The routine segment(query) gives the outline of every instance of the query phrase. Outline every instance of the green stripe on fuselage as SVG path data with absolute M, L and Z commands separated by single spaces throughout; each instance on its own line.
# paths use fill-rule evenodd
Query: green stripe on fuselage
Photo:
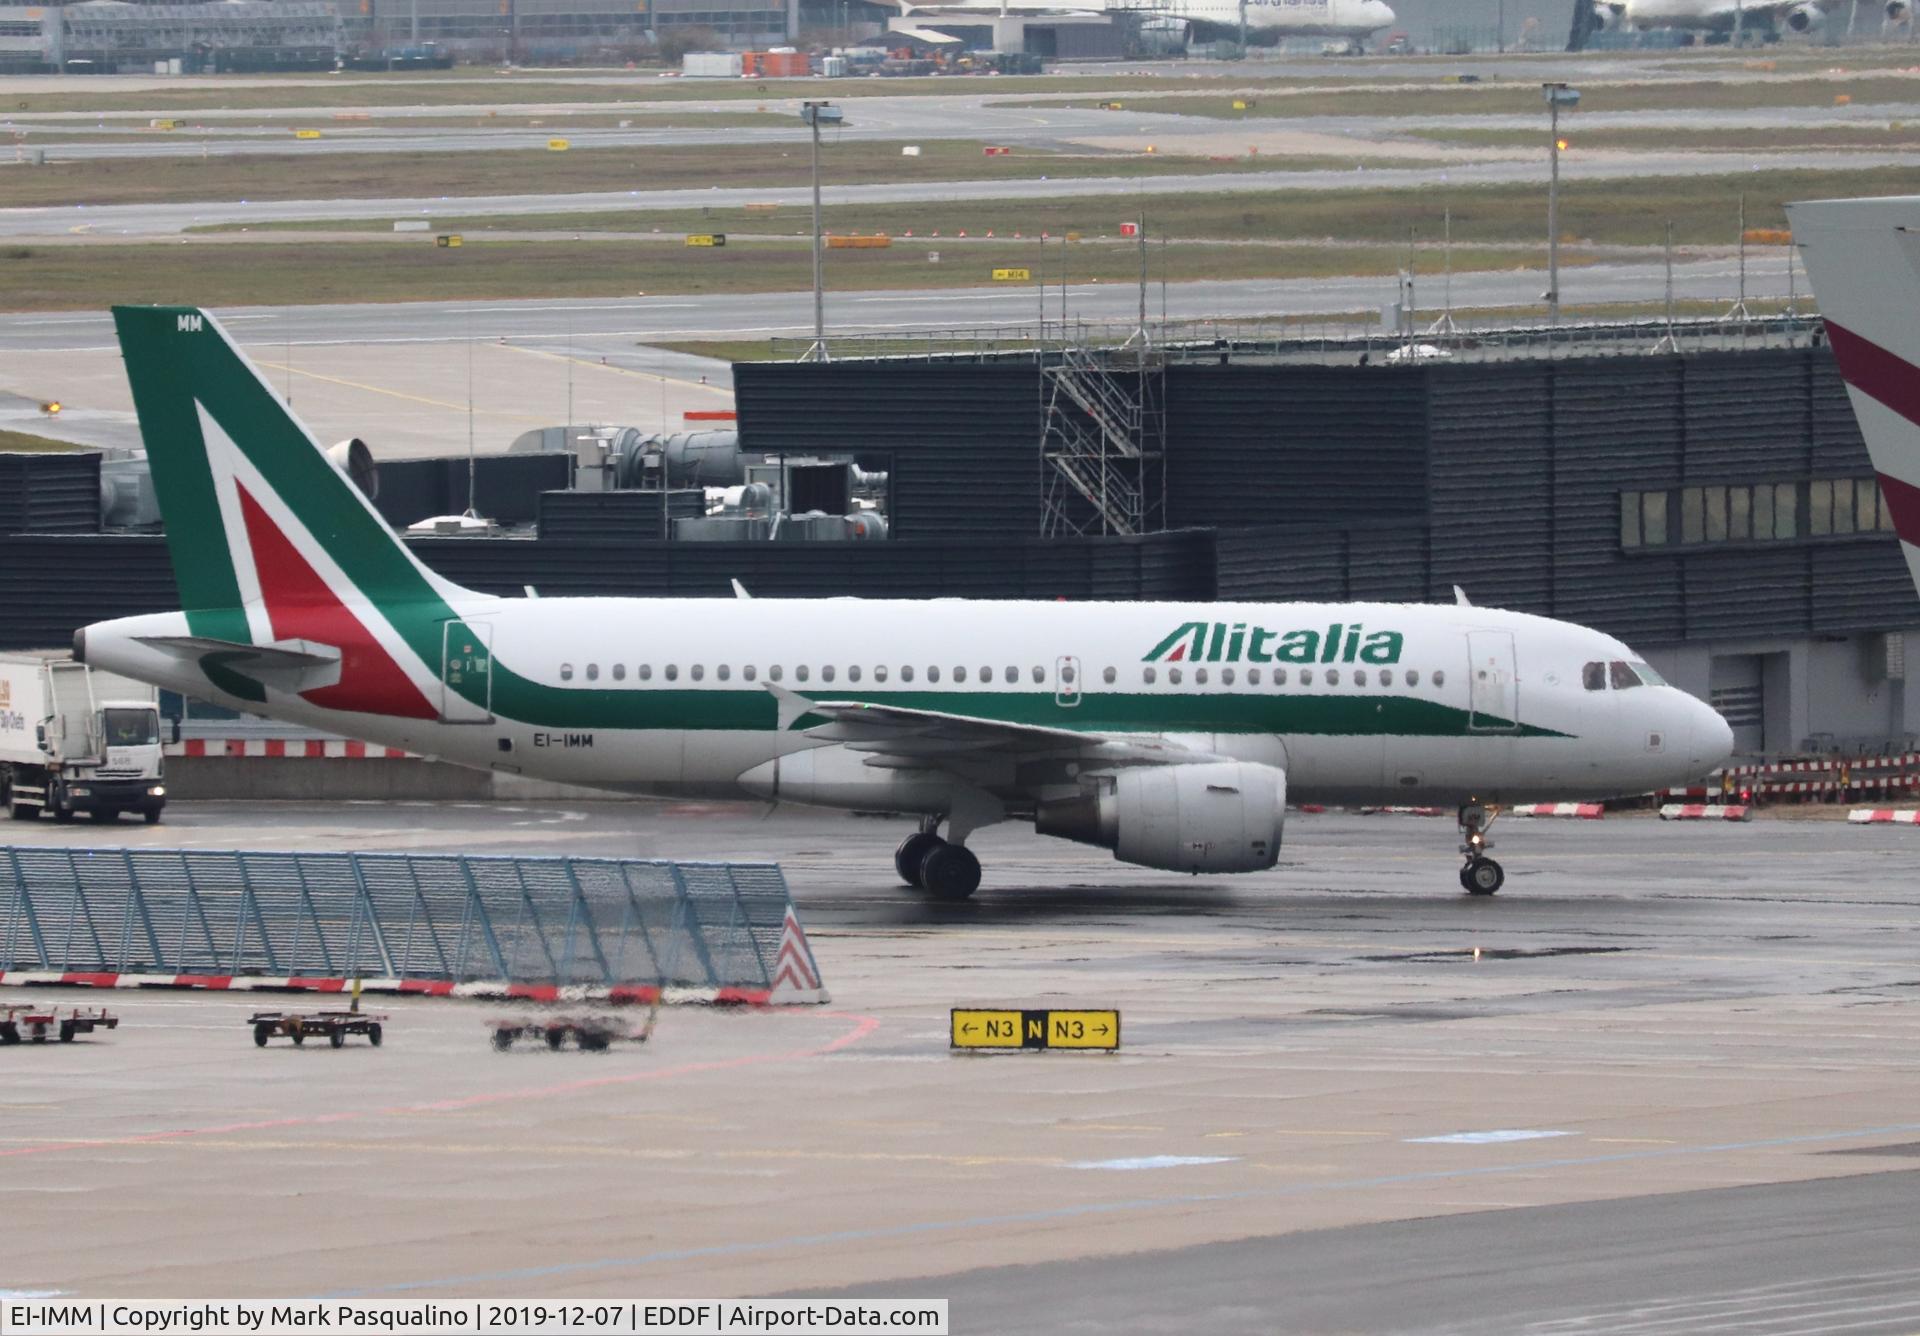
M 1076 706 L 1061 706 L 1051 693 L 864 689 L 825 684 L 787 683 L 790 690 L 820 700 L 855 701 L 951 714 L 985 721 L 1037 725 L 1094 733 L 1212 732 L 1230 734 L 1455 737 L 1479 736 L 1564 737 L 1569 735 L 1527 724 L 1516 729 L 1471 727 L 1467 712 L 1439 702 L 1398 696 L 1269 694 L 1084 693 Z M 496 661 L 492 709 L 501 718 L 540 727 L 568 729 L 772 731 L 778 727 L 776 699 L 758 688 L 644 689 L 550 687 L 501 672 Z M 825 722 L 819 715 L 806 715 L 791 726 L 800 729 Z

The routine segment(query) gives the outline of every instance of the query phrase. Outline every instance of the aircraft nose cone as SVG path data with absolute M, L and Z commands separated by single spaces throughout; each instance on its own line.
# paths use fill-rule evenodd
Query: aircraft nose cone
M 1702 774 L 1717 768 L 1731 756 L 1734 744 L 1731 728 L 1720 714 L 1705 704 L 1697 702 L 1690 728 L 1690 744 L 1689 758 Z

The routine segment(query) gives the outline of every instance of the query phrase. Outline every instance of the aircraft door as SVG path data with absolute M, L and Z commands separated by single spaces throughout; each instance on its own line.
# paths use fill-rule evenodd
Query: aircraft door
M 1510 632 L 1470 631 L 1467 636 L 1469 652 L 1469 729 L 1480 732 L 1515 732 L 1518 728 L 1517 675 L 1513 637 Z
M 1057 706 L 1066 707 L 1077 707 L 1081 698 L 1081 671 L 1079 659 L 1074 656 L 1061 656 L 1056 659 L 1054 681 Z
M 441 678 L 440 723 L 489 724 L 494 718 L 491 708 L 491 646 L 492 628 L 490 623 L 452 620 L 443 624 L 443 654 Z

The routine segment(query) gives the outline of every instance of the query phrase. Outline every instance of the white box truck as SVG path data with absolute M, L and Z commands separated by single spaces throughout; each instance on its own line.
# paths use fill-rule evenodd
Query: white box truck
M 140 812 L 150 825 L 160 821 L 166 798 L 157 688 L 65 659 L 45 655 L 0 653 L 0 803 L 15 820 L 32 820 L 50 811 L 58 821 L 71 821 L 77 812 L 90 812 L 99 820 L 113 820 L 122 812 Z

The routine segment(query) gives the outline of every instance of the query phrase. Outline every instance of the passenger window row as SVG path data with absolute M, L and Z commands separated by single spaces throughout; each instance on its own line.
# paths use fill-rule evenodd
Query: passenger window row
M 1257 666 L 1241 670 L 1224 666 L 1218 672 L 1219 685 L 1259 687 L 1270 681 L 1272 687 L 1315 685 L 1315 669 L 1302 666 L 1291 679 L 1287 667 L 1273 667 L 1268 674 Z M 1420 687 L 1423 675 L 1419 669 L 1354 668 L 1350 678 L 1352 686 Z M 952 667 L 949 678 L 955 685 L 975 681 L 988 686 L 996 680 L 992 667 L 980 667 L 974 675 L 965 665 Z M 893 671 L 883 664 L 871 670 L 873 683 L 888 683 L 892 674 L 902 683 L 916 682 L 916 667 L 906 664 Z M 1327 667 L 1319 678 L 1324 685 L 1340 686 L 1343 679 L 1340 667 Z M 1152 687 L 1160 682 L 1160 670 L 1151 664 L 1141 668 L 1140 682 Z M 1193 667 L 1192 680 L 1195 685 L 1209 685 L 1215 680 L 1208 666 Z M 644 663 L 633 668 L 633 678 L 641 683 L 655 680 L 654 666 Z M 675 663 L 660 667 L 660 680 L 678 683 L 682 669 Z M 1185 669 L 1174 666 L 1165 668 L 1167 685 L 1184 685 Z M 857 685 L 863 681 L 863 667 L 851 664 L 844 669 L 846 682 Z M 1072 666 L 1063 665 L 1059 673 L 1061 687 L 1074 687 L 1077 676 Z M 812 681 L 812 667 L 800 664 L 793 669 L 793 680 L 800 684 Z M 924 669 L 924 679 L 929 685 L 942 683 L 942 668 L 932 664 Z M 597 682 L 603 677 L 599 663 L 587 663 L 583 673 L 584 681 Z M 1019 684 L 1022 670 L 1008 665 L 999 680 L 1009 685 Z M 733 681 L 733 667 L 722 663 L 713 669 L 715 681 Z M 834 684 L 840 671 L 834 665 L 819 668 L 819 681 Z M 706 665 L 694 664 L 686 669 L 689 681 L 706 681 Z M 756 665 L 745 665 L 739 669 L 740 680 L 753 683 L 760 679 Z M 614 682 L 627 681 L 627 665 L 613 664 L 607 675 Z M 1033 685 L 1046 685 L 1046 668 L 1035 665 L 1028 674 Z M 773 664 L 766 669 L 766 681 L 783 682 L 784 667 Z M 573 663 L 561 663 L 558 671 L 561 681 L 573 681 L 576 675 Z M 1101 672 L 1103 684 L 1117 684 L 1120 672 L 1110 665 Z M 1427 679 L 1436 690 L 1445 686 L 1445 671 L 1435 669 Z M 1635 665 L 1650 674 L 1645 665 Z

